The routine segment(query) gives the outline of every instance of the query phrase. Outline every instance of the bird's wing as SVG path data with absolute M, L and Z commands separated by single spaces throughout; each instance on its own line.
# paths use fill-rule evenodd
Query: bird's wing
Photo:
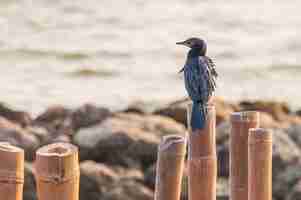
M 206 91 L 209 96 L 215 91 L 216 86 L 216 82 L 215 80 L 217 76 L 217 74 L 215 70 L 214 65 L 211 64 L 214 64 L 210 58 L 208 60 L 208 57 L 200 57 L 199 60 L 199 65 L 201 69 L 202 67 L 202 75 L 204 78 L 204 79 L 206 82 L 207 91 Z
M 188 61 L 185 68 L 184 72 L 185 78 L 185 86 L 188 93 L 192 101 L 203 102 L 207 102 L 209 95 L 208 83 L 207 78 L 208 80 L 207 73 L 207 66 L 205 62 L 199 60 L 199 58 L 193 58 Z
M 211 75 L 215 77 L 218 77 L 218 74 L 216 70 L 216 66 L 214 62 L 210 57 L 206 56 L 205 57 L 206 61 L 208 65 Z

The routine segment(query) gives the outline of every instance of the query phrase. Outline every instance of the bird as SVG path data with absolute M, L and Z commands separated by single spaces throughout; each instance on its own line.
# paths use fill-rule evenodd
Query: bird
M 192 102 L 192 107 L 190 125 L 192 131 L 205 128 L 206 123 L 208 110 L 207 109 L 207 105 L 214 92 L 216 88 L 216 80 L 218 75 L 215 64 L 211 58 L 206 55 L 207 51 L 207 45 L 204 39 L 199 38 L 195 37 L 191 37 L 184 41 L 175 43 L 178 45 L 183 45 L 189 47 L 190 49 L 188 52 L 185 64 L 183 68 L 178 72 L 180 73 L 184 72 L 184 80 L 185 88 Z

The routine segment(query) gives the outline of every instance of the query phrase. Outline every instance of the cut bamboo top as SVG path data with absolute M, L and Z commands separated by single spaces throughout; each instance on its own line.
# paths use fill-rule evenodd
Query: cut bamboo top
M 78 148 L 72 144 L 66 143 L 55 143 L 42 147 L 36 151 L 36 161 L 35 165 L 36 169 L 36 174 L 37 178 L 52 182 L 62 182 L 67 181 L 74 178 L 74 177 L 79 175 L 78 156 Z
M 7 181 L 18 182 L 23 183 L 24 177 L 24 150 L 15 146 L 14 146 L 7 142 L 0 142 L 0 161 L 1 159 L 0 168 L 0 181 Z
M 186 140 L 184 136 L 176 135 L 167 135 L 169 136 L 164 136 L 162 141 L 160 145 L 159 146 L 159 150 L 161 153 L 164 152 L 164 154 L 168 154 L 178 156 L 176 155 L 183 156 L 184 156 L 186 152 Z
M 272 130 L 268 129 L 258 128 L 251 128 L 253 129 L 249 129 L 249 144 L 255 143 L 258 142 L 272 142 Z
M 259 121 L 259 112 L 255 111 L 243 111 L 241 112 L 235 112 L 231 114 L 231 121 L 234 122 L 254 122 Z

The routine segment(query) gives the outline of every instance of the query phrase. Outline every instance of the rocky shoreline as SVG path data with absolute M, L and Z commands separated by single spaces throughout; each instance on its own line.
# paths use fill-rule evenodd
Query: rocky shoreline
M 8 141 L 25 149 L 26 164 L 25 171 L 24 200 L 37 200 L 35 192 L 35 181 L 33 175 L 33 164 L 36 149 L 43 145 L 59 141 L 70 142 L 79 146 L 81 166 L 80 200 L 153 200 L 155 177 L 155 167 L 157 152 L 157 147 L 163 135 L 172 134 L 186 134 L 186 98 L 157 108 L 150 112 L 141 105 L 133 104 L 123 111 L 113 112 L 107 108 L 99 107 L 92 104 L 85 104 L 75 109 L 69 109 L 62 106 L 53 106 L 34 118 L 28 112 L 11 109 L 4 104 L 0 104 L 0 141 Z M 246 110 L 256 110 L 261 111 L 261 127 L 274 128 L 273 169 L 273 200 L 297 200 L 301 197 L 301 110 L 293 113 L 287 103 L 266 101 L 243 101 L 235 103 L 225 101 L 221 98 L 215 98 L 215 102 L 217 113 L 217 146 L 219 163 L 218 200 L 228 199 L 228 183 L 229 155 L 228 138 L 230 125 L 229 117 L 232 112 Z M 184 190 L 182 200 L 188 199 Z

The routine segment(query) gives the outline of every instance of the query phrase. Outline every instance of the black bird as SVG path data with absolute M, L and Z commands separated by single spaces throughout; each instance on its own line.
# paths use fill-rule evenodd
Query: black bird
M 178 42 L 175 44 L 186 46 L 190 48 L 187 57 L 186 62 L 184 66 L 179 73 L 184 71 L 185 87 L 189 96 L 193 103 L 192 108 L 191 120 L 191 124 L 192 131 L 204 128 L 206 123 L 207 115 L 207 104 L 214 92 L 216 87 L 216 79 L 218 75 L 216 71 L 214 62 L 210 58 L 206 56 L 207 48 L 207 44 L 203 39 L 197 38 L 190 38 L 182 42 Z

